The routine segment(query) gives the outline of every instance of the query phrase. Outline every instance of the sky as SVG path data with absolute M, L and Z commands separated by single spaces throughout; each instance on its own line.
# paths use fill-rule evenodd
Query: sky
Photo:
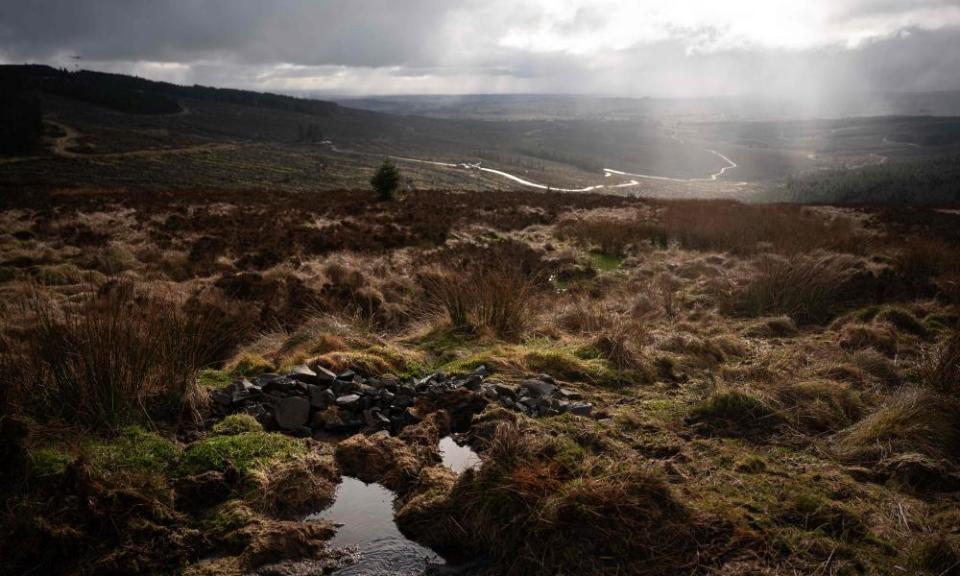
M 157 80 L 284 92 L 347 95 L 506 93 L 560 93 L 635 96 L 705 97 L 739 95 L 784 96 L 813 99 L 849 92 L 927 91 L 960 89 L 960 0 L 238 0 L 0 0 L 0 63 L 35 62 L 133 74 Z

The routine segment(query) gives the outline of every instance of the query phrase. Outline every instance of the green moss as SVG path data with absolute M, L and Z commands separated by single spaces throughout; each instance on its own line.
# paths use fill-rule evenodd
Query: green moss
M 581 465 L 588 456 L 588 452 L 578 443 L 573 439 L 565 435 L 559 435 L 550 439 L 548 444 L 547 453 L 552 461 L 560 465 L 570 474 L 579 469 Z
M 207 369 L 202 371 L 198 374 L 197 381 L 202 388 L 212 388 L 210 389 L 224 388 L 230 385 L 234 381 L 230 374 L 225 371 L 219 370 Z
M 95 468 L 109 475 L 115 472 L 150 473 L 158 473 L 169 469 L 175 465 L 181 453 L 180 448 L 173 442 L 164 438 L 153 432 L 149 432 L 139 427 L 130 427 L 122 430 L 119 435 L 108 441 L 95 443 L 90 448 L 90 461 Z
M 53 447 L 45 447 L 31 451 L 29 455 L 29 463 L 30 475 L 35 478 L 42 478 L 62 474 L 66 468 L 74 459 L 69 453 Z
M 590 255 L 590 261 L 595 269 L 602 272 L 606 272 L 618 269 L 624 261 L 624 258 L 617 256 L 600 252 L 592 252 Z
M 456 359 L 446 363 L 440 368 L 445 372 L 454 373 L 467 372 L 471 371 L 480 366 L 484 365 L 493 370 L 498 370 L 506 368 L 511 364 L 506 360 L 514 354 L 510 349 L 499 347 L 493 347 L 475 353 L 465 357 Z
M 787 523 L 796 525 L 811 531 L 817 531 L 832 537 L 842 539 L 862 538 L 868 531 L 862 521 L 857 515 L 840 504 L 827 499 L 811 491 L 803 490 L 798 490 L 784 499 L 784 510 L 781 515 L 781 519 Z
M 729 431 L 737 430 L 742 431 L 769 428 L 779 423 L 776 414 L 767 403 L 755 396 L 738 390 L 732 390 L 715 393 L 693 409 L 691 415 L 692 419 L 709 424 L 713 427 Z
M 747 473 L 759 473 L 765 471 L 767 467 L 766 461 L 762 458 L 756 455 L 748 455 L 737 462 L 735 466 L 737 471 Z
M 182 473 L 189 474 L 200 473 L 209 470 L 222 470 L 230 463 L 243 473 L 270 461 L 289 458 L 305 452 L 304 444 L 298 440 L 281 434 L 261 432 L 244 432 L 234 435 L 223 435 L 211 436 L 188 447 L 184 452 L 180 469 Z
M 482 365 L 494 370 L 510 369 L 520 373 L 545 373 L 559 379 L 575 382 L 584 382 L 601 386 L 620 386 L 647 383 L 654 379 L 653 373 L 644 366 L 629 369 L 617 370 L 607 361 L 598 357 L 599 353 L 594 347 L 567 348 L 549 347 L 549 341 L 531 341 L 518 346 L 495 346 L 467 357 L 452 361 L 444 365 L 442 370 L 454 373 L 468 371 Z
M 234 435 L 249 432 L 263 432 L 263 427 L 253 416 L 246 414 L 230 414 L 212 427 L 212 433 L 216 435 Z

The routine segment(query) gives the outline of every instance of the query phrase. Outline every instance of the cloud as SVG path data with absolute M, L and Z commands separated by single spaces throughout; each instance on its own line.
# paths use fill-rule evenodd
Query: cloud
M 754 93 L 817 94 L 840 90 L 923 90 L 960 88 L 960 4 L 955 0 L 761 0 L 484 0 L 151 0 L 0 0 L 0 59 L 11 62 L 36 61 L 72 66 L 71 55 L 81 55 L 85 66 L 173 81 L 286 91 L 305 90 L 342 93 L 575 92 L 634 95 L 708 95 Z

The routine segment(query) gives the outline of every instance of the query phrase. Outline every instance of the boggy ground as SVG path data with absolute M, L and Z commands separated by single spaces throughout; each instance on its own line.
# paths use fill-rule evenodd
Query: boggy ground
M 35 190 L 4 197 L 0 243 L 3 334 L 0 342 L 4 511 L 0 536 L 2 573 L 182 573 L 199 574 L 324 572 L 345 559 L 326 545 L 335 527 L 298 520 L 327 506 L 342 473 L 383 483 L 397 493 L 396 518 L 404 533 L 454 559 L 482 559 L 493 574 L 956 574 L 960 568 L 960 340 L 957 335 L 960 268 L 957 213 L 948 209 L 890 209 L 743 205 L 730 202 L 659 202 L 589 195 L 417 192 L 384 204 L 362 191 L 322 195 L 208 191 L 168 193 L 102 190 Z M 465 433 L 484 463 L 458 476 L 438 465 L 437 442 L 450 424 L 443 404 L 419 405 L 419 422 L 400 433 L 300 439 L 266 430 L 247 416 L 210 419 L 209 392 L 242 377 L 283 370 L 305 363 L 377 377 L 469 372 L 484 364 L 506 387 L 545 372 L 595 406 L 589 418 L 567 414 L 534 418 L 492 403 L 474 416 Z

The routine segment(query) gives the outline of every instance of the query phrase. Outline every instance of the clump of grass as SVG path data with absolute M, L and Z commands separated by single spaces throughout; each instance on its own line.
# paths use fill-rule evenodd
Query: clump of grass
M 789 316 L 778 316 L 761 321 L 749 327 L 745 332 L 745 336 L 765 338 L 788 338 L 797 335 L 798 331 L 796 324 Z
M 721 390 L 712 394 L 692 410 L 690 416 L 690 421 L 703 425 L 709 430 L 715 433 L 737 435 L 749 435 L 753 433 L 768 432 L 779 426 L 782 422 L 780 416 L 769 402 L 755 395 L 739 390 Z
M 190 445 L 183 453 L 180 469 L 183 474 L 195 474 L 210 470 L 223 470 L 229 463 L 243 473 L 274 460 L 282 460 L 303 454 L 306 450 L 302 441 L 281 434 L 262 432 L 243 432 L 233 435 L 214 435 Z
M 211 430 L 212 434 L 217 435 L 235 435 L 250 432 L 263 432 L 263 427 L 254 417 L 248 414 L 231 414 L 215 424 Z
M 490 442 L 481 469 L 461 474 L 450 495 L 448 510 L 462 530 L 450 530 L 451 534 L 463 534 L 461 547 L 489 555 L 507 574 L 608 573 L 666 574 L 691 569 L 695 561 L 689 552 L 695 545 L 698 522 L 655 472 L 634 461 L 613 460 L 589 455 L 581 449 L 558 448 L 557 440 L 544 441 L 510 424 L 500 424 Z M 567 453 L 574 457 L 554 458 Z
M 930 574 L 938 576 L 957 576 L 960 572 L 960 539 L 955 535 L 940 534 L 929 538 L 926 538 L 914 545 L 909 554 L 910 561 L 913 566 Z
M 246 482 L 245 499 L 259 512 L 286 519 L 300 519 L 304 515 L 324 509 L 332 502 L 339 476 L 332 457 L 321 455 L 315 451 L 308 451 L 303 454 L 284 459 L 269 466 L 255 469 L 249 473 Z
M 896 332 L 886 325 L 850 323 L 843 326 L 840 332 L 839 341 L 840 347 L 846 350 L 861 350 L 872 348 L 888 356 L 896 355 L 898 342 Z
M 867 527 L 859 516 L 842 505 L 827 499 L 811 491 L 798 491 L 786 496 L 783 501 L 783 510 L 781 514 L 781 520 L 797 525 L 808 531 L 818 531 L 835 538 L 849 541 L 861 538 L 867 533 Z
M 852 354 L 851 359 L 854 365 L 875 378 L 885 385 L 898 385 L 901 381 L 901 377 L 894 362 L 878 351 L 872 348 L 865 348 L 867 349 L 857 350 Z
M 601 302 L 579 299 L 565 308 L 556 321 L 559 326 L 570 333 L 579 335 L 599 333 L 613 322 L 617 315 Z
M 597 334 L 592 345 L 600 352 L 601 356 L 617 370 L 624 370 L 641 368 L 643 364 L 640 354 L 640 347 L 645 337 L 645 332 L 641 325 L 635 322 L 628 322 L 618 319 L 617 321 L 610 323 L 606 329 Z
M 233 381 L 232 377 L 228 372 L 214 369 L 204 369 L 199 372 L 197 376 L 198 385 L 202 388 L 212 389 L 223 388 L 230 385 Z
M 530 253 L 528 247 L 509 242 L 490 245 L 487 250 L 475 254 L 475 248 L 465 248 L 466 254 L 455 251 L 448 256 L 454 258 L 466 256 L 476 258 L 453 266 L 447 263 L 441 269 L 435 265 L 426 268 L 420 278 L 426 298 L 428 311 L 443 313 L 455 329 L 488 330 L 501 338 L 516 339 L 526 331 L 531 321 L 533 298 L 540 286 L 542 278 L 539 262 Z
M 362 374 L 373 375 L 385 375 L 389 374 L 403 376 L 422 372 L 425 368 L 423 355 L 417 351 L 399 347 L 375 345 L 360 350 L 336 351 L 321 355 L 309 362 L 309 364 L 318 364 L 336 372 L 350 369 Z
M 505 268 L 463 276 L 456 273 L 444 272 L 423 275 L 422 280 L 428 297 L 438 309 L 442 309 L 455 329 L 489 329 L 498 336 L 505 338 L 516 338 L 527 329 L 530 319 L 530 302 L 534 289 L 531 279 L 520 270 Z
M 684 355 L 684 362 L 697 367 L 712 367 L 727 361 L 728 351 L 736 355 L 742 355 L 745 351 L 741 342 L 730 338 L 715 338 L 705 339 L 689 334 L 676 334 L 661 344 L 662 349 Z
M 654 377 L 646 364 L 636 357 L 632 358 L 630 367 L 618 368 L 603 357 L 604 352 L 594 349 L 599 356 L 583 358 L 566 349 L 535 348 L 522 353 L 521 364 L 528 372 L 537 373 L 542 372 L 564 380 L 581 381 L 603 386 L 614 386 L 650 383 Z
M 838 307 L 846 302 L 865 296 L 861 287 L 853 279 L 860 268 L 852 258 L 821 254 L 813 256 L 797 256 L 789 259 L 767 255 L 756 261 L 757 273 L 751 280 L 720 296 L 722 307 L 729 312 L 749 316 L 761 316 L 771 314 L 785 314 L 801 324 L 826 322 L 838 311 Z
M 874 320 L 878 322 L 885 322 L 895 327 L 897 330 L 925 338 L 929 335 L 929 331 L 922 321 L 917 318 L 913 313 L 906 309 L 895 306 L 888 306 L 879 311 Z
M 160 299 L 136 294 L 134 288 L 119 286 L 88 298 L 77 307 L 60 312 L 49 301 L 35 294 L 25 303 L 33 318 L 30 327 L 20 333 L 18 342 L 8 342 L 7 354 L 12 354 L 21 365 L 22 389 L 20 404 L 41 417 L 55 416 L 92 429 L 111 429 L 132 421 L 149 421 L 157 417 L 175 417 L 195 414 L 202 400 L 196 380 L 199 369 L 213 362 L 220 343 L 234 338 L 229 320 L 218 309 L 187 310 Z
M 939 393 L 951 396 L 960 399 L 960 331 L 954 330 L 944 341 L 926 352 L 919 365 L 919 370 L 921 382 L 924 386 Z
M 946 460 L 956 462 L 960 459 L 960 402 L 928 391 L 909 390 L 902 393 L 886 406 L 867 416 L 840 434 L 835 445 L 845 459 L 865 463 L 876 463 L 885 458 L 896 454 L 918 453 L 937 460 Z
M 931 278 L 948 271 L 956 261 L 950 256 L 953 252 L 952 248 L 947 246 L 941 239 L 915 238 L 910 239 L 900 250 L 896 259 L 896 268 L 899 276 L 906 285 L 915 291 L 924 291 L 928 289 Z
M 260 355 L 249 352 L 243 352 L 229 361 L 225 367 L 226 372 L 234 376 L 253 376 L 274 371 L 276 367 L 272 362 Z
M 779 412 L 783 418 L 800 430 L 819 433 L 839 430 L 848 426 L 860 417 L 863 407 L 860 395 L 846 384 L 824 380 L 808 380 L 781 385 L 775 390 L 775 396 L 781 407 Z

